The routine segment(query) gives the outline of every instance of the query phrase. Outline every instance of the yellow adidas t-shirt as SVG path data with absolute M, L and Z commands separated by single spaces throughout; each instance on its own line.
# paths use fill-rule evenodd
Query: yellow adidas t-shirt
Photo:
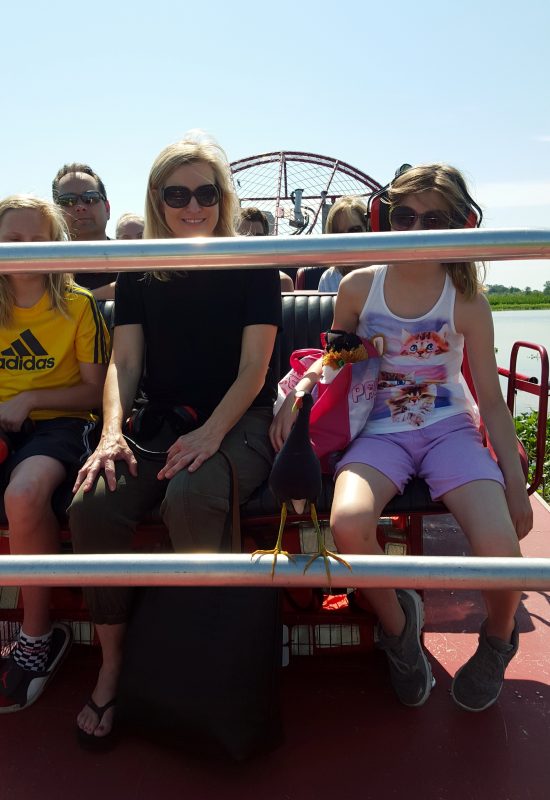
M 14 307 L 10 326 L 0 328 L 0 402 L 5 402 L 23 391 L 74 386 L 80 382 L 79 363 L 106 364 L 109 357 L 109 337 L 103 318 L 91 293 L 80 287 L 75 287 L 67 293 L 67 316 L 52 310 L 47 291 L 32 308 Z M 87 419 L 96 419 L 90 410 L 70 410 L 37 409 L 31 413 L 31 418 L 37 420 L 61 417 L 77 417 Z

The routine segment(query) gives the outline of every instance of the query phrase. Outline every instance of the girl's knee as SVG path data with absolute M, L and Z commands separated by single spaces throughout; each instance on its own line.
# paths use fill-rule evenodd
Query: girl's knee
M 356 550 L 373 549 L 376 542 L 376 533 L 377 519 L 374 515 L 364 511 L 359 512 L 347 509 L 333 509 L 330 523 L 333 536 L 339 546 L 344 548 L 349 552 Z
M 28 480 L 18 480 L 9 484 L 4 493 L 4 506 L 8 520 L 12 522 L 20 518 L 41 518 L 51 510 L 51 494 L 45 491 L 38 480 L 30 479 Z

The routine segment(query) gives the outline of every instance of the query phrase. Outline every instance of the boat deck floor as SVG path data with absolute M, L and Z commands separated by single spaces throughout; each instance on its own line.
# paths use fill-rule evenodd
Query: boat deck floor
M 285 742 L 277 751 L 242 764 L 194 757 L 129 735 L 111 752 L 99 754 L 82 751 L 76 743 L 74 718 L 94 680 L 99 658 L 97 648 L 76 646 L 41 700 L 26 711 L 0 718 L 0 800 L 97 800 L 149 800 L 153 798 L 202 798 L 290 800 L 407 798 L 411 800 L 548 800 L 550 789 L 550 592 L 524 592 L 518 616 L 522 636 L 520 652 L 510 665 L 499 703 L 480 715 L 457 710 L 448 694 L 453 674 L 475 649 L 479 624 L 483 617 L 479 596 L 472 591 L 427 591 L 425 639 L 437 684 L 426 705 L 418 709 L 403 708 L 391 693 L 384 654 L 295 658 L 283 677 Z M 432 517 L 426 523 L 426 553 L 464 553 L 464 539 L 449 517 Z M 523 546 L 525 556 L 550 556 L 550 509 L 534 499 L 535 527 Z

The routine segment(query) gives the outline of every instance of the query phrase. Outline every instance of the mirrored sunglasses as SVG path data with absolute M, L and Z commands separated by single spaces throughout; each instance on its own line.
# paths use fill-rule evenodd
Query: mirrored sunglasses
M 66 207 L 71 207 L 81 203 L 87 205 L 94 205 L 98 203 L 102 200 L 105 201 L 106 197 L 101 192 L 94 190 L 89 190 L 81 194 L 75 193 L 66 193 L 58 195 L 56 202 L 58 205 Z
M 433 230 L 448 229 L 451 224 L 451 219 L 449 214 L 444 211 L 438 210 L 434 210 L 418 213 L 412 208 L 405 206 L 398 206 L 390 209 L 390 222 L 392 230 L 401 231 L 407 231 L 414 227 L 417 221 L 419 221 L 421 230 Z
M 213 184 L 204 184 L 192 190 L 185 186 L 179 186 L 177 185 L 164 187 L 161 191 L 162 200 L 170 207 L 175 208 L 183 208 L 189 205 L 193 196 L 200 207 L 210 207 L 219 203 L 220 197 L 220 192 L 217 186 Z

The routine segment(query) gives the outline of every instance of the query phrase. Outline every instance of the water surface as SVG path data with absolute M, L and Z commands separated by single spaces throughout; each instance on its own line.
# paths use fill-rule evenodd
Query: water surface
M 525 311 L 493 311 L 493 317 L 495 332 L 495 346 L 497 350 L 496 356 L 499 366 L 508 367 L 510 350 L 515 341 L 524 341 L 542 345 L 550 352 L 550 310 L 527 310 Z M 540 377 L 540 362 L 538 354 L 522 348 L 518 354 L 517 371 L 530 376 Z M 523 393 L 519 393 L 516 402 L 516 413 L 536 408 L 537 398 Z M 501 378 L 501 385 L 505 386 L 505 381 Z

